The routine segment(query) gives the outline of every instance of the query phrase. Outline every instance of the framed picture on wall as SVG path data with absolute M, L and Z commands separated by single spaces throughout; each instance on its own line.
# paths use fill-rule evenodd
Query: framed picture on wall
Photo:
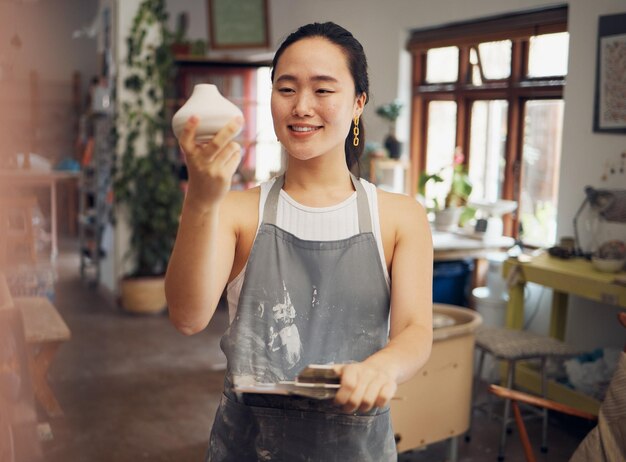
M 593 128 L 595 132 L 626 133 L 626 101 L 624 97 L 626 93 L 626 13 L 599 17 L 598 28 L 595 93 L 594 104 L 594 117 Z
M 269 44 L 268 19 L 268 0 L 208 0 L 208 20 L 210 47 L 217 50 L 228 49 L 259 48 L 267 48 Z

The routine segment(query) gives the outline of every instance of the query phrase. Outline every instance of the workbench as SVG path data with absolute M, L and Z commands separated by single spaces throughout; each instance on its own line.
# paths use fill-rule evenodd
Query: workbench
M 510 282 L 506 321 L 506 327 L 522 330 L 524 322 L 524 289 L 527 282 L 535 283 L 552 289 L 553 293 L 550 318 L 549 335 L 564 341 L 567 318 L 569 294 L 626 309 L 626 286 L 616 283 L 616 276 L 624 277 L 625 273 L 604 273 L 595 269 L 590 261 L 582 258 L 564 259 L 553 257 L 546 252 L 533 257 L 522 256 L 517 258 L 510 258 L 504 262 L 503 269 L 504 276 Z M 594 398 L 550 380 L 548 387 L 548 397 L 560 402 L 597 415 L 600 403 Z M 540 395 L 540 381 L 539 374 L 527 365 L 521 363 L 516 370 L 516 384 Z

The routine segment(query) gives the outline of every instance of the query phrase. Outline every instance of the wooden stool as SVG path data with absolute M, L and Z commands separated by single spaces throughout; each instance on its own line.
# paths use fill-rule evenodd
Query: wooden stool
M 50 417 L 62 416 L 63 412 L 47 381 L 47 375 L 48 369 L 58 349 L 63 342 L 70 339 L 70 330 L 52 303 L 46 297 L 15 297 L 14 302 L 16 307 L 21 311 L 24 325 L 25 340 L 29 348 L 29 362 L 34 388 L 35 397 Z
M 0 267 L 5 266 L 14 257 L 19 258 L 19 250 L 25 247 L 29 262 L 36 263 L 36 256 L 35 237 L 32 224 L 33 216 L 33 211 L 37 204 L 37 199 L 33 196 L 28 196 L 24 197 L 0 197 Z
M 485 354 L 488 353 L 498 360 L 507 361 L 507 377 L 506 384 L 507 388 L 512 389 L 514 384 L 515 367 L 518 360 L 540 360 L 541 366 L 542 397 L 546 398 L 547 392 L 547 384 L 546 363 L 548 358 L 569 357 L 578 355 L 583 352 L 554 338 L 536 334 L 528 331 L 486 326 L 482 326 L 476 330 L 476 347 L 480 353 L 474 388 L 474 399 L 480 381 Z M 504 454 L 508 423 L 513 420 L 510 416 L 511 401 L 506 399 L 502 420 L 502 427 L 498 453 L 498 461 L 504 460 Z M 547 452 L 547 434 L 548 414 L 546 408 L 542 412 L 542 452 Z M 471 423 L 467 435 L 466 439 L 470 439 Z

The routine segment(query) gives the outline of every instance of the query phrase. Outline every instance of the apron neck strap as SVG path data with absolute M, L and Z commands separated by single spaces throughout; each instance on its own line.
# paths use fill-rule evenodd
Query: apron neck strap
M 278 204 L 279 194 L 281 189 L 284 184 L 284 174 L 277 177 L 269 192 L 264 205 L 263 222 L 269 224 L 276 225 L 277 210 Z
M 354 174 L 350 173 L 350 176 L 354 187 L 357 193 L 357 205 L 359 224 L 359 229 L 360 233 L 371 233 L 372 231 L 370 209 L 366 191 L 360 181 L 356 178 Z
M 372 232 L 371 218 L 369 205 L 366 191 L 359 180 L 351 173 L 350 177 L 357 194 L 357 205 L 359 224 L 359 233 L 365 233 Z M 264 223 L 276 225 L 276 221 L 279 195 L 284 183 L 284 175 L 277 177 L 270 190 L 264 206 L 263 221 Z

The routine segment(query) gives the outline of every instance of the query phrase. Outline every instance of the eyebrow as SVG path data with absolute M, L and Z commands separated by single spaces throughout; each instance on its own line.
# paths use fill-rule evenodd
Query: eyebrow
M 337 79 L 331 76 L 327 75 L 317 75 L 310 78 L 309 80 L 313 81 L 330 82 L 337 83 L 338 81 Z M 298 80 L 294 75 L 287 74 L 283 74 L 276 79 L 277 84 L 278 82 L 289 81 L 294 82 Z

